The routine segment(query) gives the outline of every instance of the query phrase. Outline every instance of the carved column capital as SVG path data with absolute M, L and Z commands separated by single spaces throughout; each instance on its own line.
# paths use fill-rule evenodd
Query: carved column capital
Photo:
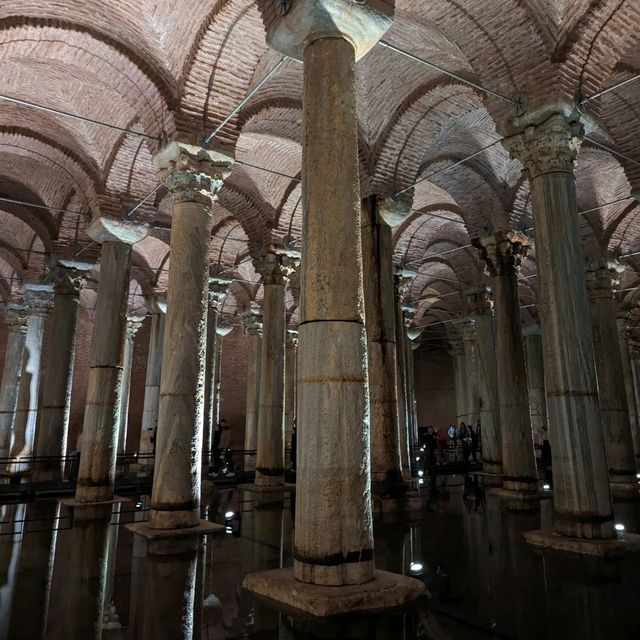
M 493 302 L 492 293 L 490 289 L 486 287 L 479 287 L 481 288 L 465 291 L 464 293 L 470 315 L 475 316 L 493 316 Z
M 253 264 L 255 269 L 261 276 L 264 285 L 279 285 L 286 286 L 297 265 L 297 256 L 293 255 L 289 253 L 265 251 L 256 255 L 253 259 Z
M 166 315 L 167 308 L 166 299 L 165 295 L 159 294 L 155 294 L 148 298 L 146 303 L 147 309 L 151 314 L 159 314 Z
M 4 321 L 10 332 L 21 333 L 27 333 L 28 315 L 27 310 L 24 304 L 16 303 L 9 303 L 4 316 Z
M 287 330 L 286 335 L 286 346 L 290 348 L 296 349 L 298 345 L 298 330 Z
M 576 160 L 584 134 L 584 126 L 578 121 L 569 119 L 561 113 L 555 113 L 539 124 L 527 126 L 519 134 L 504 138 L 503 143 L 509 152 L 511 157 L 520 160 L 529 179 L 534 178 L 541 174 L 552 172 L 573 172 Z
M 225 179 L 229 174 L 233 160 L 227 156 L 192 145 L 173 141 L 153 158 L 158 177 L 169 191 L 174 203 L 193 202 L 209 206 L 215 201 Z
M 403 302 L 410 289 L 414 279 L 417 275 L 416 273 L 396 267 L 394 271 L 394 291 L 396 302 L 401 303 Z
M 140 316 L 127 315 L 126 330 L 127 339 L 133 340 L 138 331 L 142 325 L 144 320 L 144 316 L 140 317 Z
M 46 317 L 52 308 L 53 304 L 53 285 L 49 284 L 28 284 L 23 286 L 23 299 L 28 315 L 32 315 Z
M 249 335 L 261 335 L 263 326 L 263 318 L 261 309 L 253 307 L 239 315 L 242 322 L 245 333 Z
M 209 284 L 208 295 L 209 307 L 218 311 L 219 311 L 222 303 L 228 294 L 230 286 L 233 281 L 228 279 L 217 276 L 211 276 L 209 279 Z
M 624 271 L 625 267 L 619 260 L 607 258 L 591 261 L 588 265 L 586 271 L 586 281 L 588 294 L 591 299 L 613 299 L 613 291 L 619 284 L 621 275 Z
M 58 261 L 49 271 L 46 277 L 46 281 L 54 285 L 55 295 L 62 295 L 78 297 L 82 288 L 89 279 L 93 265 L 89 264 L 69 262 L 65 261 Z
M 482 258 L 486 264 L 491 276 L 502 276 L 517 275 L 522 261 L 526 257 L 529 246 L 529 238 L 525 234 L 511 230 L 506 231 L 499 231 L 491 235 L 474 238 L 472 242 L 475 247 L 479 249 Z
M 462 335 L 460 332 L 452 332 L 448 334 L 449 347 L 449 351 L 450 355 L 454 357 L 459 356 L 464 356 L 464 343 Z
M 621 339 L 629 339 L 630 335 L 630 312 L 624 309 L 617 312 L 616 317 L 616 323 L 618 331 L 618 334 Z

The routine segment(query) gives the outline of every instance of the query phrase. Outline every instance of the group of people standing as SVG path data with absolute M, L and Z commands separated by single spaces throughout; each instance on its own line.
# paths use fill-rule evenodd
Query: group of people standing
M 441 429 L 435 429 L 430 424 L 427 428 L 419 427 L 419 435 L 420 445 L 425 447 L 428 452 L 428 463 L 432 466 L 447 464 L 446 448 L 453 449 L 454 461 L 466 463 L 480 461 L 480 449 L 481 425 L 479 420 L 475 428 L 471 424 L 467 425 L 464 421 L 459 426 L 451 425 L 447 430 Z

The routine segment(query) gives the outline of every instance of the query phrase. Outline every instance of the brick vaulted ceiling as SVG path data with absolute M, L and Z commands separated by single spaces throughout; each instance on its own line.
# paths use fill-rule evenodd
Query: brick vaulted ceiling
M 158 185 L 150 161 L 161 140 L 177 136 L 198 142 L 218 125 L 281 59 L 266 45 L 263 21 L 254 1 L 241 0 L 1 0 L 0 5 L 0 93 L 149 135 L 145 138 L 0 100 L 0 196 L 37 206 L 0 201 L 0 294 L 6 302 L 26 282 L 39 279 L 50 256 L 71 256 L 91 244 L 83 229 L 90 213 L 100 210 L 123 216 Z M 483 228 L 531 227 L 530 197 L 518 162 L 510 159 L 498 140 L 501 121 L 512 113 L 513 105 L 378 45 L 357 64 L 362 194 L 391 195 L 423 179 L 409 194 L 414 213 L 394 231 L 395 261 L 419 272 L 408 297 L 419 304 L 416 322 L 421 326 L 464 312 L 461 290 L 481 283 L 484 273 L 469 239 Z M 573 102 L 640 73 L 640 0 L 397 0 L 395 20 L 385 41 L 506 96 L 520 99 L 525 109 L 554 97 Z M 239 159 L 215 204 L 210 267 L 236 279 L 223 313 L 232 316 L 263 294 L 248 255 L 249 242 L 274 238 L 299 240 L 303 215 L 300 190 L 302 65 L 288 60 L 217 135 L 216 143 Z M 582 211 L 621 200 L 580 217 L 584 244 L 625 254 L 640 250 L 640 205 L 627 197 L 640 185 L 640 167 L 585 140 L 577 168 L 578 198 Z M 134 219 L 152 223 L 153 234 L 135 247 L 131 305 L 141 307 L 141 297 L 166 288 L 172 208 L 162 188 L 135 211 Z M 620 87 L 589 104 L 589 114 L 596 126 L 590 137 L 640 162 L 640 82 Z M 619 299 L 633 306 L 640 293 L 640 256 L 629 256 Z M 535 249 L 523 265 L 522 304 L 535 313 Z M 294 324 L 296 320 L 297 280 L 294 276 L 287 302 Z M 444 168 L 494 142 L 488 150 L 453 168 Z M 98 249 L 90 245 L 81 255 L 95 258 Z

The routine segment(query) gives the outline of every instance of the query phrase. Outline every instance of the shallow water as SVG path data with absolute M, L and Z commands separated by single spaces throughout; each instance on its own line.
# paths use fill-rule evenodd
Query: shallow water
M 248 572 L 292 565 L 293 518 L 289 502 L 263 506 L 236 491 L 219 491 L 206 508 L 206 517 L 222 524 L 229 513 L 227 532 L 203 542 L 197 549 L 159 555 L 142 539 L 126 529 L 125 523 L 147 518 L 148 512 L 131 502 L 117 505 L 103 518 L 73 521 L 72 512 L 52 501 L 3 506 L 0 528 L 0 638 L 23 639 L 172 639 L 189 638 L 208 640 L 240 638 L 283 639 L 301 638 L 452 639 L 501 638 L 623 639 L 639 637 L 640 555 L 608 563 L 555 552 L 541 554 L 525 544 L 522 532 L 550 525 L 550 500 L 537 512 L 512 512 L 470 482 L 464 487 L 462 477 L 448 477 L 436 500 L 432 500 L 415 521 L 376 522 L 376 568 L 415 575 L 426 583 L 430 597 L 403 610 L 372 616 L 347 616 L 327 622 L 291 616 L 241 590 L 241 582 Z M 627 532 L 640 532 L 640 505 L 635 503 L 617 504 L 617 521 L 624 523 Z

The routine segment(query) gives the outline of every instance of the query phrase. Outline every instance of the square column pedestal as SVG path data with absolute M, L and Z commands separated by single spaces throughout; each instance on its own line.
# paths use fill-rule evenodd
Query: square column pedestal
M 613 539 L 606 540 L 596 539 L 574 538 L 559 534 L 552 531 L 537 530 L 524 533 L 524 537 L 529 544 L 540 550 L 549 550 L 574 553 L 608 559 L 613 559 L 626 556 L 631 553 L 640 553 L 640 535 L 621 532 Z
M 283 568 L 246 575 L 242 586 L 277 607 L 291 608 L 313 616 L 330 616 L 338 614 L 372 612 L 403 606 L 427 594 L 425 585 L 416 579 L 384 571 L 375 570 L 374 579 L 364 584 L 337 586 L 327 586 L 304 583 L 294 578 L 293 568 Z

